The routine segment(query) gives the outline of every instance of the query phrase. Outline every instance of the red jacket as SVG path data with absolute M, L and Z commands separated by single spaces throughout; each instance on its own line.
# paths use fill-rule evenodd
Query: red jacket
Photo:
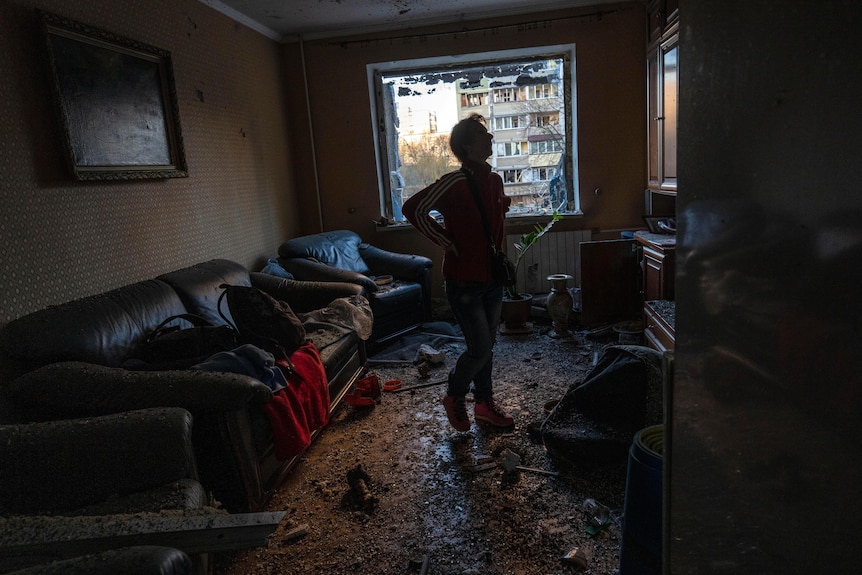
M 454 244 L 459 255 L 446 251 L 443 263 L 443 274 L 446 279 L 475 282 L 491 282 L 489 242 L 476 204 L 464 173 L 458 170 L 445 175 L 407 200 L 402 207 L 402 213 L 422 234 L 444 249 Z M 484 205 L 497 249 L 502 249 L 504 230 L 504 218 L 511 201 L 504 193 L 502 180 L 499 175 L 493 172 L 488 164 L 468 161 L 463 164 L 471 173 L 478 188 L 480 197 Z M 442 225 L 428 214 L 433 210 L 439 212 L 444 220 Z

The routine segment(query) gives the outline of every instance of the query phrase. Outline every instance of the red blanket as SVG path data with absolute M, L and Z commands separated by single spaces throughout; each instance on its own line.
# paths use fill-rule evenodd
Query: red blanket
M 321 429 L 328 423 L 330 398 L 325 370 L 318 351 L 313 343 L 307 342 L 289 356 L 294 371 L 290 374 L 288 369 L 283 369 L 288 383 L 287 387 L 275 393 L 272 400 L 264 405 L 264 411 L 269 419 L 272 428 L 275 456 L 283 461 L 303 453 L 310 444 L 312 433 Z

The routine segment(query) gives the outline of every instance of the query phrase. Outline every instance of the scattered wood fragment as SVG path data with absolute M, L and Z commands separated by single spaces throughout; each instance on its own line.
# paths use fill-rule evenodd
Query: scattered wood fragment
M 302 524 L 288 531 L 283 538 L 283 542 L 288 542 L 296 540 L 301 538 L 308 534 L 309 526 L 306 524 Z
M 558 476 L 561 474 L 558 472 L 550 471 L 541 469 L 523 466 L 516 466 L 515 469 L 528 472 L 546 475 L 551 476 Z
M 433 386 L 442 384 L 447 383 L 447 380 L 441 380 L 437 381 L 419 384 L 404 386 L 399 389 L 393 391 L 393 393 L 397 393 Z

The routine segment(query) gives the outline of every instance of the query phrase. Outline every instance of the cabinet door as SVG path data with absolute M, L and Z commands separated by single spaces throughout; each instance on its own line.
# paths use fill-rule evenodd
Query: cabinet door
M 638 248 L 634 240 L 611 240 L 580 243 L 581 269 L 581 324 L 590 327 L 595 327 L 638 317 L 643 309 L 639 291 L 640 270 L 638 262 Z
M 674 250 L 654 249 L 650 247 L 643 247 L 644 300 L 674 300 Z
M 659 189 L 661 182 L 660 161 L 661 163 L 660 144 L 661 107 L 660 103 L 662 96 L 661 92 L 659 50 L 656 48 L 649 53 L 647 61 L 648 96 L 648 116 L 647 120 L 648 150 L 648 188 Z
M 661 43 L 651 45 L 647 55 L 647 97 L 648 115 L 647 119 L 648 157 L 648 188 L 672 195 L 677 191 L 677 139 L 679 55 L 678 40 L 678 24 L 674 24 L 669 29 Z
M 662 67 L 662 95 L 661 128 L 662 132 L 661 141 L 662 171 L 661 188 L 668 190 L 677 190 L 677 124 L 678 72 L 678 42 L 675 36 L 670 42 L 663 44 L 661 48 Z

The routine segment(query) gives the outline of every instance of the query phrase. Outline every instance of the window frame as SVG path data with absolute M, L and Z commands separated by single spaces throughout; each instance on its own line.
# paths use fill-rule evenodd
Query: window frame
M 562 171 L 567 192 L 567 205 L 563 215 L 582 215 L 580 201 L 578 140 L 577 131 L 577 102 L 576 45 L 572 43 L 515 49 L 371 63 L 366 66 L 366 74 L 371 106 L 371 116 L 378 184 L 378 198 L 381 216 L 393 221 L 397 212 L 392 196 L 391 175 L 393 171 L 388 168 L 396 161 L 390 157 L 388 130 L 398 131 L 390 115 L 392 111 L 385 102 L 382 78 L 389 75 L 427 72 L 432 70 L 487 65 L 497 62 L 560 58 L 564 61 L 562 106 L 565 111 L 565 124 L 563 128 L 566 139 L 563 151 L 564 158 Z M 528 213 L 512 217 L 528 217 Z M 397 210 L 400 216 L 400 205 Z

